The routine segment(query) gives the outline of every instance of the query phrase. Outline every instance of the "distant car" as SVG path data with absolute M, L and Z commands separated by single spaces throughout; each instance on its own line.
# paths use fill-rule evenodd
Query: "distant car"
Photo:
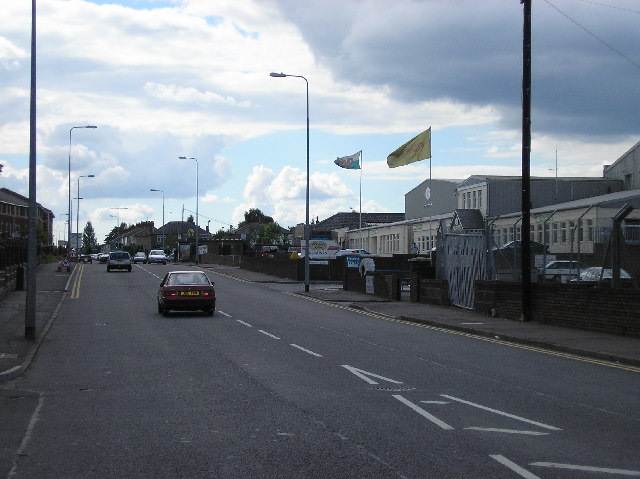
M 130 272 L 132 271 L 131 258 L 129 253 L 125 251 L 115 251 L 109 253 L 107 264 L 107 273 L 114 269 L 125 269 Z
M 88 263 L 92 263 L 93 258 L 92 257 L 90 254 L 80 254 L 78 258 L 78 262 Z
M 213 282 L 211 282 L 205 273 L 201 271 L 174 271 L 166 274 L 160 285 L 157 297 L 157 302 L 158 312 L 166 316 L 170 310 L 179 311 L 202 311 L 209 315 L 213 315 L 215 310 L 216 296 Z
M 160 263 L 164 265 L 166 265 L 167 261 L 167 256 L 166 256 L 164 251 L 162 250 L 151 250 L 148 255 L 147 262 L 149 264 L 156 263 Z
M 143 252 L 136 252 L 132 259 L 133 264 L 134 263 L 142 263 L 146 264 L 147 262 L 147 257 L 145 253 Z
M 578 277 L 581 272 L 587 268 L 587 265 L 577 261 L 561 260 L 555 260 L 548 263 L 544 269 L 540 268 L 540 274 L 544 274 L 544 279 L 559 281 L 564 283 Z
M 99 255 L 98 253 L 94 253 L 90 255 L 92 259 L 93 260 L 94 260 L 98 261 L 99 259 Z
M 577 279 L 573 279 L 572 282 L 600 282 L 602 278 L 603 283 L 604 282 L 610 283 L 612 279 L 612 269 L 599 267 L 589 267 L 582 271 L 580 275 Z M 622 283 L 627 284 L 632 283 L 632 278 L 630 274 L 624 270 L 620 268 L 620 278 Z
M 363 249 L 342 249 L 344 250 L 340 250 L 334 255 L 337 257 L 356 254 L 363 254 L 368 255 L 372 254 Z
M 522 243 L 521 239 L 516 241 L 511 241 L 499 247 L 494 248 L 494 251 L 513 251 L 514 249 L 518 250 L 522 250 Z M 548 253 L 548 247 L 541 243 L 533 241 L 530 241 L 530 249 L 531 253 L 538 254 Z
M 98 255 L 98 259 L 99 263 L 107 263 L 109 257 L 109 253 L 101 253 Z

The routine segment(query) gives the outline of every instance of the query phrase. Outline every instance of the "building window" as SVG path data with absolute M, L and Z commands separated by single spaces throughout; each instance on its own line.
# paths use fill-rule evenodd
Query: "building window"
M 478 209 L 482 209 L 482 190 L 479 190 L 478 193 Z
M 560 240 L 562 244 L 567 243 L 567 224 L 566 222 L 562 222 L 560 225 L 561 230 L 560 231 Z
M 589 242 L 593 242 L 594 240 L 594 229 L 593 220 L 588 218 L 587 223 L 587 241 Z
M 472 194 L 472 199 L 473 197 L 472 204 L 472 208 L 474 208 L 474 210 L 477 206 L 477 195 L 476 191 L 473 191 Z
M 552 239 L 551 243 L 553 244 L 557 244 L 558 242 L 558 225 L 557 223 L 553 223 L 552 226 Z

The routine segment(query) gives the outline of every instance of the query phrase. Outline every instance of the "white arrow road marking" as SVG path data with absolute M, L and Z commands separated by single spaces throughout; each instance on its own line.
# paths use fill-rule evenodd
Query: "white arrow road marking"
M 494 428 L 476 427 L 466 427 L 465 430 L 473 430 L 489 432 L 494 432 L 511 434 L 534 435 L 547 435 L 550 433 L 538 431 L 517 430 L 507 429 Z
M 595 467 L 566 464 L 553 463 L 549 462 L 536 462 L 529 464 L 532 466 L 536 466 L 552 468 L 575 470 L 582 471 L 591 472 L 595 472 L 611 474 L 631 476 L 638 477 L 640 476 L 640 471 L 617 469 Z
M 501 455 L 490 455 L 490 457 L 507 467 L 518 474 L 522 477 L 526 479 L 540 479 L 539 477 L 531 473 L 525 469 L 513 462 Z
M 450 396 L 443 394 L 440 396 L 474 407 L 507 417 L 538 426 L 543 428 L 558 431 L 562 429 L 555 427 L 531 420 L 514 415 L 494 409 L 478 404 L 458 398 Z
M 451 430 L 455 428 L 445 423 L 437 418 L 407 399 L 400 395 L 393 395 L 393 397 L 409 407 L 433 423 L 446 430 Z
M 402 382 L 398 381 L 392 379 L 359 369 L 348 365 L 341 365 L 353 374 L 367 382 L 372 385 L 380 384 L 366 376 L 371 376 L 379 379 L 385 381 L 390 382 L 396 384 L 403 384 Z
M 259 332 L 272 338 L 277 340 L 282 339 L 274 335 L 263 330 L 258 330 Z
M 290 344 L 290 346 L 291 346 L 309 354 L 318 357 L 323 357 L 322 355 L 309 350 L 302 347 L 298 345 L 294 344 Z

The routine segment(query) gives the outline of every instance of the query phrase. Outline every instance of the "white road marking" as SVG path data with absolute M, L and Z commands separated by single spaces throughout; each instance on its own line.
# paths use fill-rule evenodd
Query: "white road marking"
M 478 427 L 466 427 L 465 430 L 475 430 L 489 432 L 494 432 L 511 434 L 532 435 L 547 435 L 550 433 L 538 431 L 517 430 L 509 429 L 492 428 Z
M 638 477 L 640 476 L 640 471 L 606 468 L 596 467 L 565 464 L 554 463 L 548 462 L 536 462 L 529 464 L 532 466 L 546 467 L 553 468 L 574 470 L 581 471 L 592 472 L 596 472 L 610 474 L 622 475 Z
M 252 325 L 243 321 L 236 319 L 237 322 L 244 325 L 248 327 L 253 327 Z
M 539 477 L 531 473 L 525 469 L 518 465 L 501 455 L 490 455 L 490 457 L 507 467 L 521 476 L 526 479 L 540 479 Z
M 485 323 L 479 322 L 464 322 L 459 324 L 464 325 L 478 325 L 483 324 Z
M 347 365 L 341 365 L 353 374 L 367 382 L 372 385 L 380 384 L 366 376 L 371 376 L 382 380 L 396 384 L 403 384 L 402 382 L 398 381 L 379 375 L 366 371 Z
M 445 405 L 451 403 L 448 401 L 438 401 L 436 400 L 432 401 L 426 400 L 422 400 L 421 403 L 430 404 Z
M 259 332 L 268 336 L 274 339 L 278 339 L 276 340 L 282 339 L 278 337 L 263 330 L 258 330 Z
M 504 412 L 478 404 L 458 398 L 451 396 L 441 394 L 441 396 L 461 403 L 497 414 L 541 427 L 547 429 L 556 431 L 560 431 L 561 429 L 556 427 L 524 418 Z
M 229 314 L 219 310 L 216 312 L 218 313 L 226 317 L 232 318 L 230 317 L 233 317 Z
M 9 479 L 15 476 L 17 471 L 17 457 L 26 455 L 26 449 L 37 423 L 40 419 L 41 411 L 44 405 L 44 396 L 40 395 L 38 398 L 37 406 L 32 414 L 25 433 L 15 456 L 12 467 L 7 476 L 8 479 Z
M 445 423 L 436 417 L 432 415 L 412 402 L 400 395 L 393 395 L 394 399 L 395 398 L 415 411 L 427 419 L 443 429 L 448 430 L 453 430 L 453 427 Z
M 319 354 L 304 348 L 298 345 L 292 343 L 290 346 L 294 347 L 302 351 L 314 356 L 319 357 L 323 357 L 323 356 Z

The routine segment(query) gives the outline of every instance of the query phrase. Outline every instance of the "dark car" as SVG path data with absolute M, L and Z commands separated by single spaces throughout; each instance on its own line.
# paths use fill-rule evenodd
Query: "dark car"
M 107 262 L 107 273 L 114 269 L 124 269 L 130 272 L 132 271 L 131 258 L 129 253 L 125 251 L 115 251 L 110 253 Z
M 160 285 L 157 298 L 158 313 L 167 315 L 170 310 L 185 311 L 202 311 L 206 313 L 210 316 L 214 314 L 215 308 L 216 296 L 213 282 L 211 282 L 205 273 L 201 271 L 174 271 L 166 274 Z
M 92 263 L 93 257 L 92 259 L 92 255 L 88 254 L 81 254 L 78 258 L 78 262 L 87 263 Z
M 99 263 L 107 263 L 109 257 L 109 253 L 101 253 L 98 255 L 98 259 Z

